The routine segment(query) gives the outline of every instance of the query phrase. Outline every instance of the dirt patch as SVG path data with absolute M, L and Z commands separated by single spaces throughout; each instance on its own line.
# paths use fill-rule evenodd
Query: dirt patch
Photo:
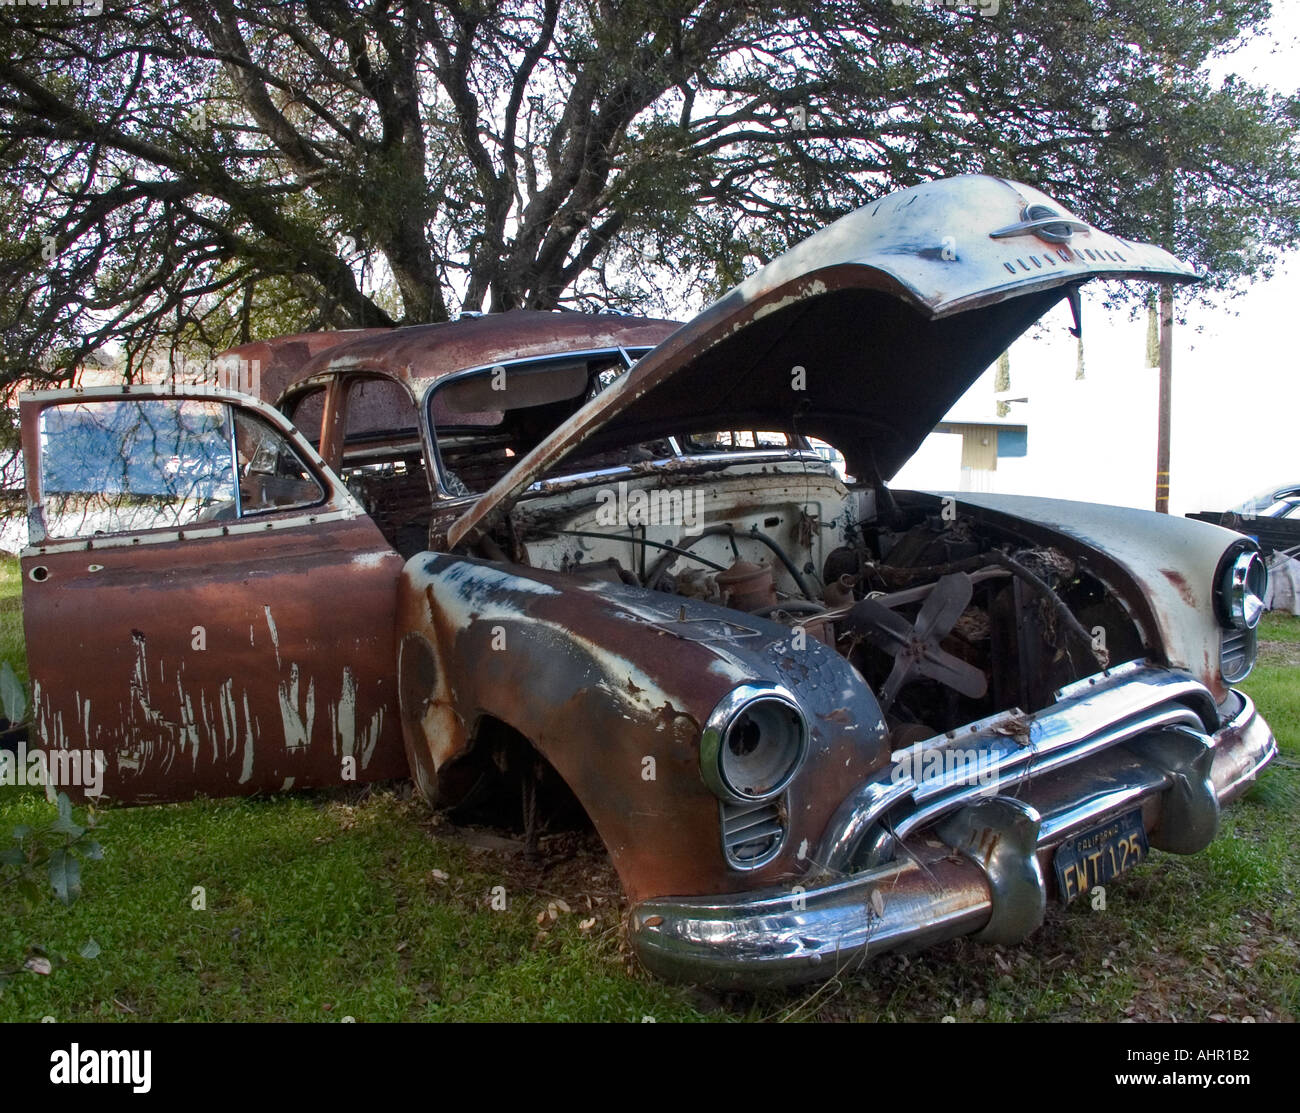
M 617 919 L 625 902 L 621 885 L 603 843 L 593 830 L 561 832 L 539 836 L 535 855 L 529 856 L 525 839 L 498 828 L 483 826 L 458 826 L 436 812 L 420 824 L 433 839 L 466 847 L 482 869 L 500 880 L 511 892 L 528 893 L 543 907 L 556 900 L 583 918 L 611 911 Z
M 444 823 L 434 832 L 438 838 L 462 843 L 492 866 L 493 872 L 500 873 L 515 891 L 533 891 L 542 896 L 560 897 L 576 907 L 618 907 L 623 899 L 620 883 L 603 844 L 594 832 L 564 832 L 540 837 L 535 858 L 526 855 L 524 839 L 504 838 L 499 830 L 457 827 Z
M 1274 641 L 1261 641 L 1259 647 L 1258 664 L 1266 666 L 1300 668 L 1300 642 Z

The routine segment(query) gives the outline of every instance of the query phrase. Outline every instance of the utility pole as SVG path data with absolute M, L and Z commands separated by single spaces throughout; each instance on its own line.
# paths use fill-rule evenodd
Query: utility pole
M 1155 510 L 1160 513 L 1168 513 L 1170 470 L 1173 299 L 1173 286 L 1166 282 L 1160 286 L 1159 301 L 1159 385 Z
M 1168 514 L 1168 500 L 1170 485 L 1171 398 L 1172 382 L 1173 284 L 1163 283 L 1159 293 L 1159 386 L 1155 506 L 1156 512 Z M 1163 188 L 1166 224 L 1163 247 L 1176 255 L 1177 202 L 1176 169 L 1170 156 L 1168 133 L 1162 141 L 1163 173 L 1161 184 Z M 1172 89 L 1175 66 L 1172 58 L 1165 53 L 1162 69 L 1162 83 L 1167 90 Z

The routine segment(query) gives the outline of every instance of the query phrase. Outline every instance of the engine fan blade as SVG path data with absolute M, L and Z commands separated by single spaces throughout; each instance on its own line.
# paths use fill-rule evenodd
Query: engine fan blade
M 980 698 L 987 692 L 987 678 L 981 669 L 934 645 L 912 666 L 915 672 L 937 681 L 971 698 Z
M 925 676 L 972 698 L 980 698 L 987 690 L 987 679 L 982 671 L 942 649 L 940 643 L 950 632 L 969 604 L 973 590 L 970 578 L 964 573 L 952 573 L 939 578 L 924 602 L 914 625 L 895 612 L 874 600 L 866 599 L 857 604 L 846 617 L 846 626 L 895 658 L 893 666 L 880 691 L 881 711 L 889 709 L 903 687 L 916 676 Z
M 926 641 L 933 641 L 936 645 L 951 631 L 971 600 L 973 589 L 969 576 L 964 573 L 951 573 L 940 578 L 922 604 L 915 626 L 916 636 Z
M 876 647 L 895 655 L 912 640 L 914 633 L 912 624 L 901 615 L 873 599 L 867 598 L 857 603 L 845 618 L 845 624 L 853 633 L 863 637 Z

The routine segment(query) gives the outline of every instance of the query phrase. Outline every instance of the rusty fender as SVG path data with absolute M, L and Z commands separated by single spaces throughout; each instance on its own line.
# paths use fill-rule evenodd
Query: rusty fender
M 606 845 L 630 899 L 739 891 L 805 874 L 810 857 L 839 800 L 889 759 L 885 730 L 876 700 L 849 664 L 813 637 L 795 640 L 791 628 L 710 605 L 621 585 L 576 582 L 563 574 L 426 552 L 408 561 L 400 579 L 397 618 L 401 720 L 412 772 L 427 791 L 439 767 L 467 750 L 484 715 L 500 720 L 525 736 L 557 770 L 581 802 Z M 789 835 L 780 854 L 760 869 L 742 873 L 727 866 L 721 847 L 719 802 L 701 780 L 698 749 L 701 727 L 721 698 L 742 683 L 782 683 L 804 706 L 810 727 L 809 756 L 788 791 Z

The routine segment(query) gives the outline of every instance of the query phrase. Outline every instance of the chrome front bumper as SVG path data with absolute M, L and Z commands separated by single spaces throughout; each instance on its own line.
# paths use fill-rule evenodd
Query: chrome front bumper
M 1219 807 L 1244 793 L 1278 751 L 1273 734 L 1248 697 L 1235 691 L 1223 722 L 1207 690 L 1188 675 L 1133 662 L 1060 690 L 1057 703 L 1031 717 L 997 716 L 895 754 L 894 767 L 859 788 L 837 812 L 808 875 L 783 887 L 714 898 L 663 898 L 641 902 L 630 913 L 630 939 L 643 964 L 661 976 L 675 980 L 749 988 L 827 978 L 894 948 L 914 949 L 967 933 L 987 942 L 1017 943 L 1040 925 L 1055 884 L 1050 860 L 1056 845 L 1080 831 L 1140 807 L 1152 847 L 1189 854 L 1207 846 L 1217 832 Z M 995 779 L 981 784 L 958 764 L 930 777 L 901 776 L 898 768 L 924 769 L 923 755 L 958 748 L 979 755 L 981 772 L 996 771 Z

